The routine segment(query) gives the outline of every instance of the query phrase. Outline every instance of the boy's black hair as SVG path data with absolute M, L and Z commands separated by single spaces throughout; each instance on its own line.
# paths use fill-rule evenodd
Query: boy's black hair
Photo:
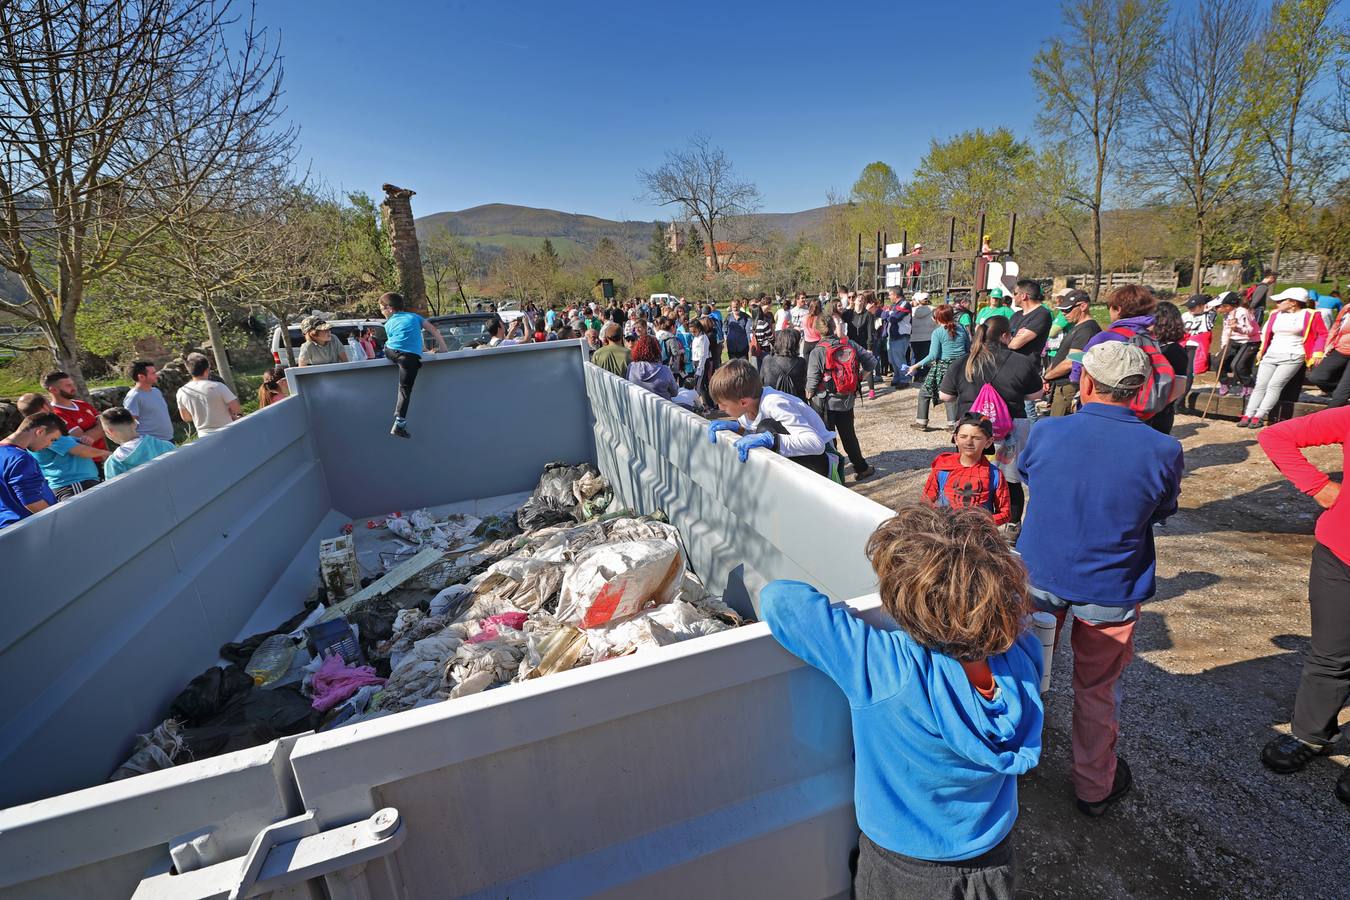
M 67 423 L 54 413 L 40 413 L 23 418 L 16 431 L 25 432 L 40 428 L 50 431 L 58 431 L 63 435 L 67 435 L 69 430 Z
M 958 422 L 957 427 L 953 433 L 953 440 L 954 442 L 956 432 L 959 432 L 960 428 L 967 425 L 975 426 L 980 428 L 988 438 L 993 438 L 993 426 L 991 421 L 986 417 L 978 413 L 972 412 L 968 412 Z
M 1040 283 L 1034 280 L 1028 279 L 1022 279 L 1016 282 L 1016 288 L 1026 293 L 1031 300 L 1039 302 L 1043 299 L 1043 293 Z
M 147 360 L 137 360 L 132 362 L 129 368 L 129 374 L 132 381 L 135 382 L 140 377 L 144 376 L 148 369 L 155 366 L 154 362 Z
M 100 414 L 100 418 L 105 426 L 108 425 L 118 426 L 129 425 L 134 425 L 136 421 L 134 416 L 128 409 L 120 407 L 112 407 Z
M 386 305 L 395 311 L 404 311 L 406 307 L 404 299 L 402 295 L 394 292 L 386 292 L 379 297 L 379 305 Z
M 49 373 L 45 375 L 42 381 L 43 387 L 49 390 L 53 385 L 62 380 L 70 377 L 68 373 L 57 370 Z

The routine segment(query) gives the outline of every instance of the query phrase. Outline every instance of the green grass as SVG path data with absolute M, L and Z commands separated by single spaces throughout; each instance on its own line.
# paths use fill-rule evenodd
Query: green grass
M 473 244 L 500 247 L 506 249 L 520 249 L 530 252 L 540 252 L 546 238 L 511 234 L 495 234 L 478 236 L 464 236 L 463 240 Z M 580 258 L 587 253 L 586 247 L 578 241 L 563 237 L 547 238 L 552 241 L 555 251 L 563 258 Z
M 38 380 L 26 380 L 12 376 L 5 368 L 0 368 L 0 397 L 12 399 L 29 392 L 42 392 L 43 388 Z M 131 382 L 123 377 L 114 379 L 97 380 L 87 383 L 90 390 L 112 387 L 129 387 Z

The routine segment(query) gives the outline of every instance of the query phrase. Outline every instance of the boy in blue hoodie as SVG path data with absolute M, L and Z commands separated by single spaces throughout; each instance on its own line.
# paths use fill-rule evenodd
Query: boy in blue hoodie
M 902 508 L 874 532 L 865 548 L 878 578 L 882 605 L 899 626 L 896 631 L 874 628 L 805 583 L 780 581 L 767 585 L 760 594 L 761 615 L 783 647 L 835 680 L 850 704 L 855 752 L 855 808 L 861 834 L 855 889 L 856 897 L 1013 897 L 1016 866 L 1010 834 L 1017 815 L 1017 776 L 1033 768 L 1040 758 L 1043 705 L 1038 689 L 1044 660 L 1038 639 L 1025 629 L 1027 581 L 1025 571 L 988 514 L 980 510 L 941 508 L 925 504 Z

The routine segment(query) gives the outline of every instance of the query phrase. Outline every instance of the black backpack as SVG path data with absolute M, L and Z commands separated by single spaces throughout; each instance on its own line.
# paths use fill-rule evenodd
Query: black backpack
M 746 353 L 749 349 L 749 341 L 744 322 L 742 318 L 730 318 L 725 327 L 725 345 L 728 353 Z

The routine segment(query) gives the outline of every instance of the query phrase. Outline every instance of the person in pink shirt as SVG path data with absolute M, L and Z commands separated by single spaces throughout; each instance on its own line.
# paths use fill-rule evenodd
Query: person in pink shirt
M 1350 313 L 1350 305 L 1343 308 L 1331 328 L 1326 341 L 1326 352 L 1323 360 L 1309 371 L 1307 377 L 1308 381 L 1330 395 L 1329 408 L 1340 408 L 1350 403 L 1350 363 Z
M 1311 644 L 1296 696 L 1290 734 L 1279 735 L 1265 745 L 1261 758 L 1268 768 L 1283 775 L 1301 770 L 1315 756 L 1329 754 L 1339 734 L 1338 717 L 1350 696 L 1350 500 L 1341 492 L 1341 485 L 1311 464 L 1302 453 L 1302 448 L 1340 444 L 1343 456 L 1342 471 L 1350 471 L 1350 407 L 1341 407 L 1287 420 L 1263 430 L 1257 440 L 1274 465 L 1302 492 L 1309 495 L 1325 510 L 1317 520 L 1308 589 L 1311 612 Z M 1336 797 L 1350 806 L 1350 769 L 1345 769 L 1335 785 Z

